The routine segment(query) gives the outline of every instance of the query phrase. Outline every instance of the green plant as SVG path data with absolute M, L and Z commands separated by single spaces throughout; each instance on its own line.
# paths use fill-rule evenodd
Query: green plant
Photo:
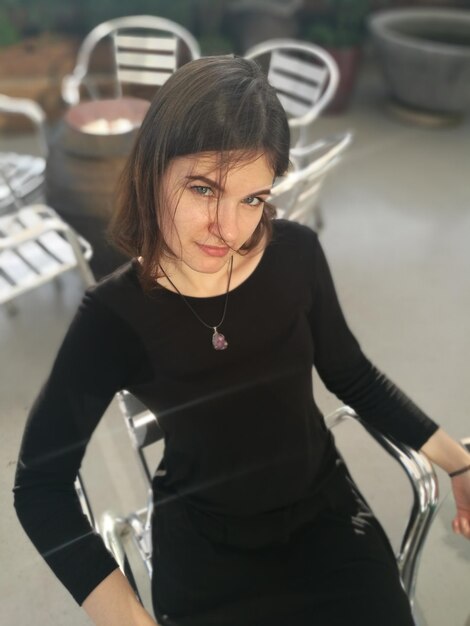
M 183 26 L 192 30 L 192 26 L 194 10 L 194 0 L 98 0 L 82 0 L 87 31 L 102 22 L 117 17 L 129 15 L 147 14 L 166 18 L 176 22 Z
M 229 38 L 222 35 L 202 35 L 198 40 L 201 50 L 203 56 L 231 54 L 233 50 L 232 42 Z
M 168 18 L 192 30 L 195 10 L 195 0 L 79 0 L 14 0 L 1 0 L 0 21 L 0 29 L 3 13 L 7 16 L 20 35 L 25 36 L 36 35 L 45 32 L 54 32 L 58 33 L 71 32 L 83 36 L 100 23 L 116 17 L 141 14 L 153 15 Z
M 20 35 L 18 31 L 9 17 L 6 11 L 0 8 L 0 47 L 11 45 L 19 41 L 20 39 Z
M 5 6 L 11 20 L 22 36 L 27 36 L 36 35 L 45 32 L 49 32 L 53 31 L 62 10 L 60 0 L 5 0 Z
M 305 38 L 313 42 L 326 47 L 348 47 L 360 45 L 366 34 L 366 28 L 365 19 L 370 9 L 371 0 L 324 0 L 325 9 L 323 12 L 311 15 L 304 23 L 303 34 Z

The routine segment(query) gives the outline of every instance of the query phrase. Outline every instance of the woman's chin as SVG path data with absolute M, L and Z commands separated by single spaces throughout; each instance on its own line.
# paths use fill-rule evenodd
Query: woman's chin
M 233 252 L 223 257 L 216 257 L 198 254 L 197 256 L 185 257 L 181 260 L 181 269 L 184 273 L 184 267 L 194 272 L 204 274 L 216 274 L 226 270 L 229 264 L 230 259 L 233 257 Z

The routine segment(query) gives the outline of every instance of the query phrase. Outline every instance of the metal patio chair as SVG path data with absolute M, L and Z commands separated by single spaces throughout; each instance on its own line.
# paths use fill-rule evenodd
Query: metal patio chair
M 136 15 L 116 18 L 97 25 L 85 38 L 78 53 L 76 65 L 72 73 L 64 77 L 62 84 L 62 96 L 65 102 L 73 106 L 81 100 L 81 89 L 83 85 L 91 99 L 101 99 L 105 97 L 93 77 L 89 71 L 90 61 L 97 44 L 108 36 L 112 42 L 113 59 L 114 97 L 122 96 L 124 85 L 160 87 L 178 67 L 185 62 L 200 57 L 200 48 L 192 34 L 183 27 L 170 20 L 150 15 Z
M 23 114 L 31 120 L 36 128 L 38 144 L 44 155 L 40 157 L 10 153 L 0 154 L 0 304 L 6 304 L 9 312 L 14 312 L 13 301 L 20 295 L 56 278 L 61 274 L 75 268 L 79 269 L 85 288 L 94 282 L 94 277 L 88 265 L 92 252 L 90 245 L 75 233 L 72 229 L 53 209 L 42 202 L 42 188 L 47 148 L 44 126 L 45 115 L 40 106 L 30 100 L 0 96 L 0 111 L 11 114 Z M 38 196 L 41 201 L 32 203 L 32 198 Z
M 100 531 L 106 544 L 117 560 L 121 569 L 129 578 L 140 598 L 148 597 L 152 572 L 151 518 L 153 506 L 150 488 L 153 469 L 144 455 L 148 447 L 164 438 L 163 432 L 159 426 L 157 417 L 132 395 L 125 391 L 118 394 L 118 400 L 125 419 L 133 446 L 149 488 L 148 500 L 141 509 L 126 516 L 117 516 L 111 512 L 104 513 L 99 523 Z M 411 603 L 413 603 L 417 573 L 421 553 L 438 504 L 438 482 L 433 467 L 424 454 L 416 451 L 406 445 L 393 441 L 362 420 L 351 408 L 344 405 L 326 418 L 326 425 L 330 428 L 336 428 L 345 420 L 353 420 L 360 424 L 379 445 L 398 462 L 411 483 L 413 500 L 410 513 L 396 557 L 403 585 Z
M 35 199 L 39 199 L 42 193 L 47 153 L 48 149 L 44 127 L 45 119 L 45 114 L 41 107 L 34 101 L 29 99 L 12 97 L 0 94 L 0 113 L 11 115 L 21 115 L 27 117 L 32 124 L 35 131 L 35 140 L 39 155 L 21 154 L 14 152 L 0 152 L 0 215 L 13 207 L 18 208 Z
M 336 63 L 330 54 L 320 47 L 312 43 L 291 39 L 271 39 L 256 45 L 245 52 L 244 57 L 256 60 L 266 72 L 270 83 L 276 90 L 279 98 L 289 118 L 289 126 L 298 136 L 293 145 L 294 153 L 297 147 L 306 146 L 309 142 L 308 131 L 310 126 L 332 99 L 336 91 L 339 80 L 339 71 Z
M 322 230 L 323 222 L 323 217 L 319 201 L 319 194 L 328 174 L 339 162 L 344 152 L 352 142 L 352 133 L 347 132 L 317 142 L 307 147 L 297 149 L 296 156 L 290 157 L 294 167 L 284 177 L 277 180 L 272 188 L 270 200 L 277 209 L 278 217 L 293 220 L 308 226 L 316 231 Z
M 81 237 L 49 207 L 43 204 L 27 206 L 0 217 L 0 304 L 11 304 L 18 296 L 54 279 L 61 274 L 72 269 L 78 269 L 85 288 L 94 283 L 94 278 L 88 264 L 92 254 L 91 246 Z

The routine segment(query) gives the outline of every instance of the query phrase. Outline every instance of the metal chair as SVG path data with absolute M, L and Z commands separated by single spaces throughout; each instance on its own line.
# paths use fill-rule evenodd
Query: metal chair
M 320 47 L 314 44 L 293 39 L 272 39 L 256 45 L 244 53 L 245 58 L 254 59 L 266 70 L 269 81 L 276 90 L 279 98 L 288 116 L 290 129 L 298 132 L 298 138 L 293 147 L 294 149 L 309 144 L 308 131 L 309 127 L 333 98 L 339 82 L 339 71 L 336 63 L 329 53 Z
M 431 463 L 424 454 L 386 436 L 363 420 L 349 407 L 343 406 L 325 418 L 326 425 L 331 429 L 337 427 L 344 421 L 353 419 L 360 423 L 373 439 L 402 466 L 412 487 L 413 499 L 409 517 L 396 558 L 403 586 L 412 606 L 414 600 L 418 567 L 425 540 L 438 506 L 439 496 L 439 488 L 437 476 Z
M 35 130 L 35 138 L 40 156 L 29 154 L 19 154 L 15 152 L 0 152 L 0 214 L 13 207 L 18 208 L 27 202 L 31 202 L 33 198 L 39 197 L 42 192 L 47 154 L 48 150 L 44 127 L 45 119 L 45 113 L 39 105 L 32 100 L 21 98 L 15 98 L 0 94 L 0 113 L 26 116 L 31 122 Z
M 87 263 L 92 254 L 91 246 L 82 238 L 76 235 L 69 225 L 61 219 L 55 211 L 41 202 L 30 204 L 33 195 L 38 195 L 42 199 L 42 187 L 47 151 L 47 144 L 44 129 L 45 116 L 40 106 L 30 100 L 0 96 L 0 111 L 13 114 L 23 114 L 33 122 L 37 131 L 37 140 L 44 157 L 37 157 L 12 153 L 0 154 L 0 262 L 0 304 L 8 304 L 10 312 L 14 311 L 11 302 L 22 294 L 56 278 L 60 274 L 75 268 L 79 270 L 85 286 L 90 286 L 95 280 Z
M 277 207 L 277 217 L 293 220 L 308 226 L 317 232 L 323 227 L 323 218 L 320 206 L 318 202 L 320 191 L 328 173 L 338 164 L 343 153 L 352 141 L 352 133 L 349 132 L 316 142 L 310 146 L 297 149 L 296 156 L 290 157 L 294 167 L 286 176 L 278 180 L 272 188 L 270 201 Z
M 125 517 L 116 516 L 112 511 L 105 512 L 95 526 L 101 534 L 106 545 L 116 559 L 122 572 L 126 575 L 144 606 L 150 607 L 150 581 L 153 573 L 152 556 L 151 526 L 153 507 L 153 493 L 151 487 L 151 483 L 154 472 L 146 456 L 146 449 L 156 443 L 164 439 L 164 434 L 159 425 L 157 416 L 133 395 L 124 390 L 117 394 L 118 405 L 122 413 L 132 445 L 136 453 L 145 483 L 149 486 L 147 501 L 142 509 L 131 513 Z
M 336 428 L 344 421 L 352 419 L 361 424 L 374 440 L 399 463 L 411 483 L 413 498 L 410 514 L 396 558 L 404 588 L 413 604 L 417 572 L 422 549 L 437 507 L 438 499 L 438 484 L 436 475 L 431 464 L 425 456 L 404 444 L 393 441 L 362 420 L 350 407 L 343 406 L 326 418 L 326 425 L 330 428 Z M 151 491 L 149 491 L 148 503 L 142 509 L 124 517 L 119 517 L 110 512 L 104 514 L 99 523 L 100 531 L 106 544 L 116 558 L 123 572 L 128 575 L 135 586 L 136 592 L 142 597 L 144 591 L 148 596 L 149 578 L 152 574 L 151 518 L 153 505 Z M 145 479 L 150 487 L 152 472 L 144 453 L 147 447 L 163 438 L 163 432 L 159 426 L 157 417 L 127 391 L 118 394 L 118 400 L 126 422 L 132 443 L 136 451 Z M 146 583 L 148 589 L 143 589 Z
M 62 83 L 62 98 L 70 105 L 76 105 L 80 100 L 80 88 L 83 84 L 92 100 L 102 98 L 96 84 L 90 76 L 89 67 L 92 53 L 98 43 L 106 37 L 111 37 L 113 50 L 115 97 L 121 97 L 123 84 L 142 85 L 157 87 L 162 85 L 178 67 L 180 58 L 186 56 L 186 60 L 200 58 L 200 48 L 195 38 L 183 27 L 170 20 L 150 15 L 136 15 L 116 18 L 99 24 L 85 38 L 78 53 L 77 62 L 72 74 L 65 76 Z
M 0 304 L 9 303 L 22 294 L 56 278 L 60 274 L 75 268 L 79 270 L 85 287 L 94 283 L 94 277 L 88 265 L 92 252 L 90 245 L 80 237 L 49 207 L 43 204 L 28 206 L 0 217 Z

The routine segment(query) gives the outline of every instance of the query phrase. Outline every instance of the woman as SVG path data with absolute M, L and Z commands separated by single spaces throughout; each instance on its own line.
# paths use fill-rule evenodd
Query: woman
M 153 522 L 154 577 L 152 587 L 155 613 L 160 624 L 231 626 L 289 624 L 324 626 L 413 625 L 408 601 L 400 585 L 394 555 L 385 534 L 353 482 L 312 398 L 312 364 L 329 389 L 382 431 L 421 450 L 450 474 L 458 508 L 453 530 L 470 538 L 470 455 L 440 429 L 370 363 L 345 323 L 323 252 L 314 233 L 298 224 L 272 219 L 272 209 L 267 201 L 273 181 L 288 168 L 289 133 L 286 117 L 274 91 L 254 62 L 238 58 L 214 57 L 191 62 L 174 74 L 158 93 L 144 121 L 122 180 L 120 204 L 112 225 L 114 240 L 133 260 L 88 290 L 62 345 L 49 378 L 33 408 L 25 432 L 15 486 L 15 503 L 23 526 L 55 572 L 98 626 L 145 625 L 155 623 L 139 604 L 99 537 L 91 532 L 74 493 L 73 482 L 91 434 L 116 391 L 127 388 L 156 413 L 165 435 L 165 453 L 154 479 L 155 508 Z

